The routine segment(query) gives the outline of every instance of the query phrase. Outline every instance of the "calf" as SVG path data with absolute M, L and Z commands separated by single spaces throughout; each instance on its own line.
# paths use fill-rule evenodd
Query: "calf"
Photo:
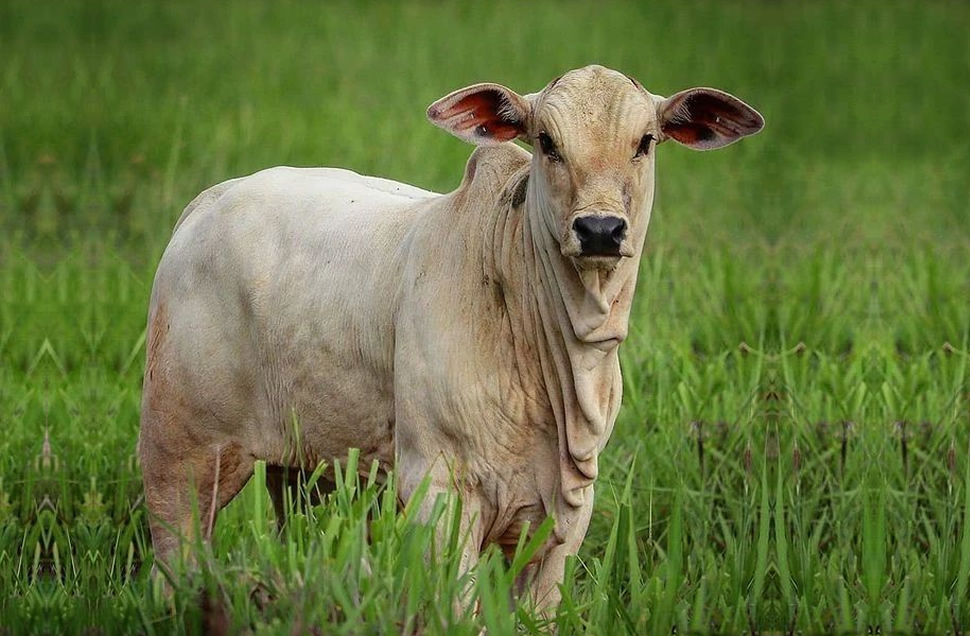
M 566 557 L 578 551 L 591 515 L 598 456 L 610 436 L 620 404 L 622 387 L 617 347 L 624 340 L 654 193 L 655 146 L 670 139 L 695 149 L 719 148 L 762 129 L 762 116 L 739 100 L 715 89 L 695 88 L 664 98 L 650 94 L 636 81 L 604 67 L 590 66 L 564 74 L 536 94 L 523 96 L 497 84 L 478 84 L 450 94 L 428 107 L 430 122 L 479 147 L 470 155 L 460 187 L 446 195 L 338 169 L 273 168 L 209 188 L 187 207 L 160 262 L 151 295 L 141 425 L 140 452 L 156 559 L 168 560 L 192 530 L 192 498 L 209 521 L 247 482 L 258 459 L 268 463 L 278 515 L 287 481 L 272 467 L 301 469 L 344 458 L 350 448 L 360 448 L 362 468 L 376 461 L 385 472 L 395 466 L 401 498 L 406 502 L 427 476 L 432 492 L 455 492 L 462 498 L 463 568 L 471 568 L 483 547 L 494 542 L 511 552 L 522 530 L 553 517 L 555 529 L 518 581 L 542 610 L 556 607 Z M 532 155 L 509 141 L 531 145 Z

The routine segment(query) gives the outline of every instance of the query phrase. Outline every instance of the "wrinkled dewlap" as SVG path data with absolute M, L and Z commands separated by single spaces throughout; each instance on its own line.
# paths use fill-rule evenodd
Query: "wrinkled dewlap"
M 639 263 L 636 259 L 623 259 L 613 270 L 590 270 L 579 272 L 570 261 L 562 257 L 558 242 L 543 228 L 540 214 L 532 214 L 525 224 L 533 250 L 524 256 L 537 275 L 527 278 L 535 288 L 533 314 L 538 319 L 534 326 L 542 373 L 559 432 L 561 485 L 564 503 L 573 507 L 581 505 L 598 472 L 598 455 L 609 439 L 620 406 L 622 385 L 617 346 L 626 336 Z M 649 217 L 649 204 L 647 200 L 637 223 L 631 230 L 637 253 L 641 251 Z M 538 209 L 542 201 L 535 188 L 531 188 L 529 206 Z

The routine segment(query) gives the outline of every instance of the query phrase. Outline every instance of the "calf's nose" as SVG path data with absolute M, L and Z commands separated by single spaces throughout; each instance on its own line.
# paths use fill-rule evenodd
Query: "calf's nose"
M 574 220 L 573 229 L 580 243 L 582 256 L 615 256 L 619 255 L 620 246 L 625 236 L 627 225 L 624 219 L 613 216 L 582 216 Z

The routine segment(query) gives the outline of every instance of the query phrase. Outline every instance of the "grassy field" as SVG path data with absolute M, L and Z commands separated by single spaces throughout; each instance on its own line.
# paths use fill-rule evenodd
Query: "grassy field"
M 622 346 L 625 404 L 602 462 L 596 511 L 583 549 L 568 571 L 558 623 L 560 634 L 797 632 L 802 633 L 970 633 L 970 198 L 970 4 L 943 1 L 550 3 L 314 3 L 62 2 L 55 10 L 21 0 L 7 0 L 0 13 L 0 634 L 240 631 L 288 633 L 529 633 L 542 627 L 526 608 L 509 608 L 506 590 L 517 566 L 490 555 L 473 582 L 455 580 L 451 546 L 436 546 L 433 565 L 424 565 L 431 534 L 394 506 L 394 494 L 350 477 L 327 504 L 296 516 L 280 542 L 260 474 L 220 517 L 211 546 L 198 546 L 199 571 L 180 576 L 169 598 L 148 577 L 152 556 L 136 453 L 146 308 L 154 267 L 183 206 L 206 185 L 273 165 L 336 165 L 445 192 L 457 184 L 470 148 L 424 122 L 426 104 L 457 87 L 492 80 L 529 93 L 570 68 L 596 62 L 625 71 L 661 95 L 699 84 L 724 88 L 757 107 L 769 122 L 763 134 L 720 152 L 700 154 L 666 144 L 658 150 L 658 197 L 643 263 L 630 339 Z M 448 601 L 464 582 L 476 586 L 482 609 L 476 616 L 452 616 Z

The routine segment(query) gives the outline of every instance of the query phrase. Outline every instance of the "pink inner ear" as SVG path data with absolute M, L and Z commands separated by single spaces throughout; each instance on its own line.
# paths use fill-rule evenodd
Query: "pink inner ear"
M 706 142 L 710 142 L 716 138 L 715 132 L 709 127 L 701 123 L 687 122 L 689 123 L 679 124 L 672 123 L 664 127 L 664 133 L 670 137 L 681 143 L 689 146 L 702 145 Z
M 442 121 L 453 120 L 447 125 L 457 134 L 464 137 L 486 137 L 501 141 L 507 141 L 517 138 L 521 131 L 519 122 L 510 120 L 501 114 L 505 107 L 502 97 L 497 91 L 485 90 L 475 92 L 461 98 L 443 110 L 433 113 L 434 118 Z
M 667 120 L 663 127 L 664 133 L 679 142 L 692 147 L 710 148 L 728 144 L 746 135 L 752 134 L 762 129 L 763 121 L 757 113 L 739 101 L 727 95 L 701 89 L 688 92 L 668 107 Z

